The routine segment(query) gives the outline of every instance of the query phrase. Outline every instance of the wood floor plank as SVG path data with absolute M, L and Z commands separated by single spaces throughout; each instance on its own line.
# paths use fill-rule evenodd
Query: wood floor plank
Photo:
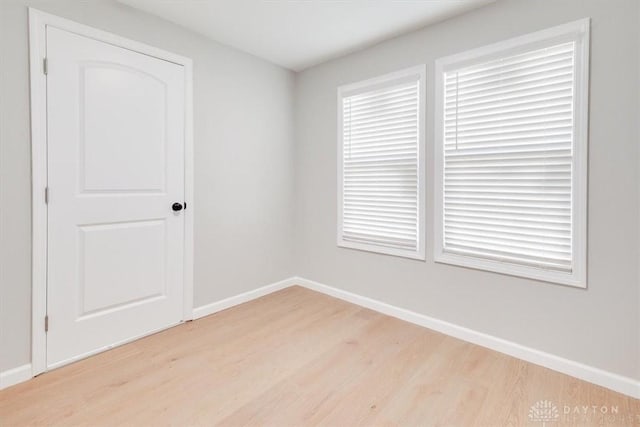
M 542 425 L 529 415 L 532 406 L 548 400 L 558 414 L 552 425 L 640 425 L 640 401 L 550 370 L 299 287 L 292 287 L 250 302 L 159 333 L 47 373 L 25 383 L 0 391 L 0 426 L 54 425 L 71 426 L 194 426 L 225 425 L 297 426 L 306 425 L 351 426 L 359 425 L 384 426 L 463 426 Z

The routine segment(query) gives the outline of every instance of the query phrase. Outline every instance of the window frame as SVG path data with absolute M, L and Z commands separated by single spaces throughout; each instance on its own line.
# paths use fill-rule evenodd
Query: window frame
M 337 247 L 352 249 L 424 261 L 426 260 L 425 215 L 425 181 L 426 177 L 425 162 L 426 87 L 426 65 L 416 66 L 358 82 L 339 86 L 337 92 L 337 230 Z M 362 243 L 343 240 L 343 181 L 344 177 L 343 158 L 344 149 L 343 130 L 343 99 L 346 97 L 400 83 L 413 80 L 418 79 L 418 157 L 417 161 L 418 169 L 417 209 L 418 213 L 416 238 L 417 244 L 417 251 L 387 247 L 370 243 Z
M 580 20 L 438 59 L 435 64 L 434 177 L 433 181 L 434 199 L 434 221 L 433 225 L 434 247 L 434 262 L 447 264 L 526 278 L 581 288 L 587 288 L 587 220 L 588 140 L 589 70 L 590 28 L 590 17 Z M 572 158 L 572 272 L 565 272 L 446 252 L 444 246 L 444 76 L 446 72 L 499 58 L 563 43 L 564 42 L 575 42 L 574 122 L 573 127 L 574 134 Z

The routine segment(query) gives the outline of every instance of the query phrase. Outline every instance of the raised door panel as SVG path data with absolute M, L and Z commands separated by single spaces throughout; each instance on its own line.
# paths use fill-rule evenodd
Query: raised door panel
M 81 103 L 80 107 L 82 136 L 80 141 L 81 157 L 81 192 L 164 192 L 166 188 L 166 169 L 167 84 L 156 77 L 136 69 L 112 63 L 87 63 L 80 66 Z

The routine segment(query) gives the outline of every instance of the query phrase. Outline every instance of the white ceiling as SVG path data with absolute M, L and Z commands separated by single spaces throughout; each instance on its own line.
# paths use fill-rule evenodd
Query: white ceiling
M 247 52 L 287 68 L 297 71 L 393 37 L 484 5 L 496 0 L 117 0 L 121 2 L 191 29 L 219 42 Z

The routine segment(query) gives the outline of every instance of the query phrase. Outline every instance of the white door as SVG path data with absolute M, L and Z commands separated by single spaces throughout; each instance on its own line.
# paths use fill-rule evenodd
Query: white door
M 48 189 L 48 284 L 47 305 L 49 324 L 47 336 L 47 367 L 52 368 L 180 322 L 182 318 L 183 290 L 184 214 L 172 205 L 184 202 L 184 144 L 185 74 L 183 66 L 51 27 L 47 27 L 47 50 L 48 66 L 47 85 Z

